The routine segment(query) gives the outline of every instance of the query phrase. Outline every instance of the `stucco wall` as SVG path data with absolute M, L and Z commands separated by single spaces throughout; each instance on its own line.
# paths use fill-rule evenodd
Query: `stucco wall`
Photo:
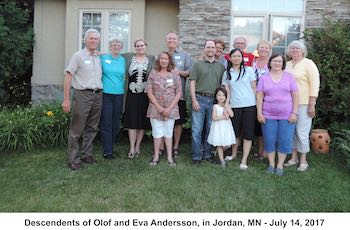
M 61 98 L 61 88 L 56 85 L 61 85 L 64 79 L 65 51 L 65 16 L 66 6 L 65 1 L 59 0 L 35 0 L 34 17 L 34 24 L 35 42 L 33 54 L 33 75 L 31 80 L 32 84 L 32 101 L 43 101 L 48 98 Z
M 179 0 L 146 0 L 145 25 L 145 39 L 148 44 L 148 53 L 156 55 L 162 50 L 166 49 L 165 35 L 168 31 L 173 30 L 178 31 L 178 22 L 179 4 Z
M 322 24 L 322 20 L 324 16 L 328 16 L 337 19 L 350 20 L 350 0 L 307 0 L 306 5 L 306 11 L 305 24 L 306 28 L 311 28 L 320 27 Z

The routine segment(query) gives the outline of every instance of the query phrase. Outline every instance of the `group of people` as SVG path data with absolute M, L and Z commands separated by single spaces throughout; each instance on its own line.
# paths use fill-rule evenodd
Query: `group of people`
M 236 37 L 231 51 L 224 56 L 225 42 L 219 39 L 205 41 L 203 52 L 199 59 L 193 64 L 190 55 L 178 48 L 179 38 L 177 32 L 169 32 L 166 36 L 168 50 L 162 52 L 155 57 L 146 53 L 147 43 L 141 39 L 134 42 L 135 53 L 120 54 L 124 44 L 116 38 L 109 41 L 109 54 L 100 54 L 97 50 L 99 39 L 99 32 L 91 28 L 85 35 L 86 48 L 74 54 L 67 68 L 64 86 L 64 100 L 62 105 L 65 112 L 69 112 L 71 108 L 70 89 L 74 89 L 72 103 L 72 118 L 69 133 L 68 144 L 69 168 L 75 170 L 81 168 L 81 161 L 90 164 L 96 162 L 92 155 L 92 142 L 98 130 L 100 120 L 103 148 L 103 158 L 113 160 L 113 145 L 120 128 L 120 119 L 128 132 L 130 146 L 128 156 L 131 159 L 138 157 L 145 130 L 151 127 L 154 145 L 152 158 L 148 165 L 155 166 L 159 163 L 160 155 L 166 150 L 167 161 L 171 167 L 176 165 L 174 158 L 179 154 L 179 147 L 182 131 L 182 126 L 186 121 L 186 82 L 188 78 L 191 103 L 192 165 L 197 166 L 204 160 L 225 167 L 226 162 L 236 158 L 239 146 L 243 147 L 240 169 L 246 170 L 248 157 L 251 151 L 252 142 L 255 137 L 258 141 L 258 158 L 267 157 L 269 162 L 266 172 L 282 176 L 284 166 L 298 165 L 298 171 L 307 171 L 308 165 L 306 156 L 309 151 L 309 135 L 312 119 L 315 115 L 315 106 L 319 88 L 319 72 L 314 62 L 306 57 L 307 53 L 305 45 L 300 41 L 293 41 L 288 45 L 287 53 L 291 60 L 287 62 L 283 54 L 271 54 L 272 46 L 269 41 L 262 41 L 257 44 L 257 56 L 244 52 L 247 46 L 245 37 Z M 219 158 L 219 163 L 213 157 L 214 146 Z M 230 154 L 225 157 L 223 151 L 231 146 Z M 79 150 L 79 140 L 83 138 L 81 150 Z M 286 158 L 290 153 L 292 157 L 285 163 Z M 277 165 L 274 159 L 277 151 Z
M 68 140 L 68 167 L 73 170 L 81 169 L 81 162 L 92 164 L 96 162 L 92 154 L 92 143 L 98 131 L 100 125 L 103 150 L 103 157 L 108 160 L 114 159 L 115 152 L 113 146 L 120 128 L 121 119 L 123 127 L 127 129 L 130 144 L 128 158 L 133 159 L 138 157 L 141 151 L 141 144 L 146 129 L 152 128 L 152 135 L 154 139 L 154 154 L 149 164 L 153 166 L 157 165 L 162 148 L 166 147 L 168 164 L 172 166 L 176 164 L 173 158 L 179 153 L 179 146 L 182 130 L 182 126 L 186 120 L 186 104 L 185 99 L 186 79 L 189 75 L 191 66 L 192 65 L 190 55 L 178 49 L 178 36 L 176 32 L 169 32 L 166 36 L 168 50 L 162 52 L 156 57 L 146 54 L 147 42 L 140 38 L 134 42 L 135 53 L 120 53 L 123 48 L 123 41 L 114 38 L 109 41 L 109 52 L 104 54 L 97 51 L 100 35 L 96 29 L 88 29 L 85 34 L 85 48 L 75 53 L 72 57 L 66 71 L 64 86 L 64 99 L 62 105 L 64 112 L 71 112 L 71 122 Z M 81 149 L 79 142 L 82 137 Z

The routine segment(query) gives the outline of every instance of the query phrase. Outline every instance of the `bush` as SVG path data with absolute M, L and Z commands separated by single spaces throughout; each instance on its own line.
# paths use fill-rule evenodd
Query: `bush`
M 331 146 L 334 153 L 338 155 L 343 163 L 345 163 L 345 167 L 350 171 L 350 129 L 342 129 L 339 131 L 334 132 L 334 137 Z
M 0 151 L 30 150 L 36 147 L 41 147 L 65 145 L 67 144 L 67 139 L 69 128 L 70 119 L 69 114 L 64 114 L 59 104 L 55 105 L 41 105 L 33 108 L 19 107 L 12 109 L 2 108 L 0 115 Z
M 8 0 L 0 1 L 0 105 L 9 104 L 13 105 L 22 104 L 28 104 L 30 100 L 30 84 L 32 61 L 32 49 L 34 38 L 30 12 L 30 6 L 23 1 Z
M 309 58 L 313 60 L 319 68 L 321 81 L 320 92 L 317 102 L 317 115 L 316 126 L 333 130 L 338 130 L 338 127 L 345 127 L 350 128 L 350 109 L 348 104 L 348 100 L 350 93 L 350 45 L 350 26 L 349 22 L 339 21 L 332 21 L 326 18 L 323 27 L 324 28 L 312 29 L 307 29 L 305 32 L 305 39 L 308 45 Z

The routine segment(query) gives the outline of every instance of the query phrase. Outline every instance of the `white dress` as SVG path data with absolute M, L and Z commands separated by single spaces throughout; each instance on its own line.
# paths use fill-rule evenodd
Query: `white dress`
M 214 146 L 229 146 L 236 143 L 236 139 L 231 121 L 230 119 L 224 119 L 222 120 L 212 121 L 207 141 L 210 144 Z M 216 112 L 218 116 L 222 116 L 225 108 L 217 104 L 216 103 L 213 107 L 213 111 L 217 111 Z

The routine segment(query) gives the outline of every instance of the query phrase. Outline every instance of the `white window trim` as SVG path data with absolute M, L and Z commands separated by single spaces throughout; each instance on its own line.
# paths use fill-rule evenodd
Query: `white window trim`
M 131 46 L 131 34 L 132 26 L 131 28 L 132 22 L 132 10 L 116 9 L 79 9 L 79 26 L 78 44 L 79 50 L 81 47 L 81 42 L 84 36 L 84 34 L 82 34 L 82 27 L 83 13 L 100 13 L 101 15 L 101 35 L 100 46 L 101 52 L 108 52 L 109 47 L 108 46 L 108 42 L 109 38 L 105 39 L 108 35 L 109 31 L 108 22 L 109 24 L 109 15 L 112 13 L 126 13 L 129 15 L 129 19 L 128 26 L 129 26 L 128 35 L 129 39 L 128 40 L 128 44 L 123 44 L 126 49 L 127 52 L 130 52 Z

